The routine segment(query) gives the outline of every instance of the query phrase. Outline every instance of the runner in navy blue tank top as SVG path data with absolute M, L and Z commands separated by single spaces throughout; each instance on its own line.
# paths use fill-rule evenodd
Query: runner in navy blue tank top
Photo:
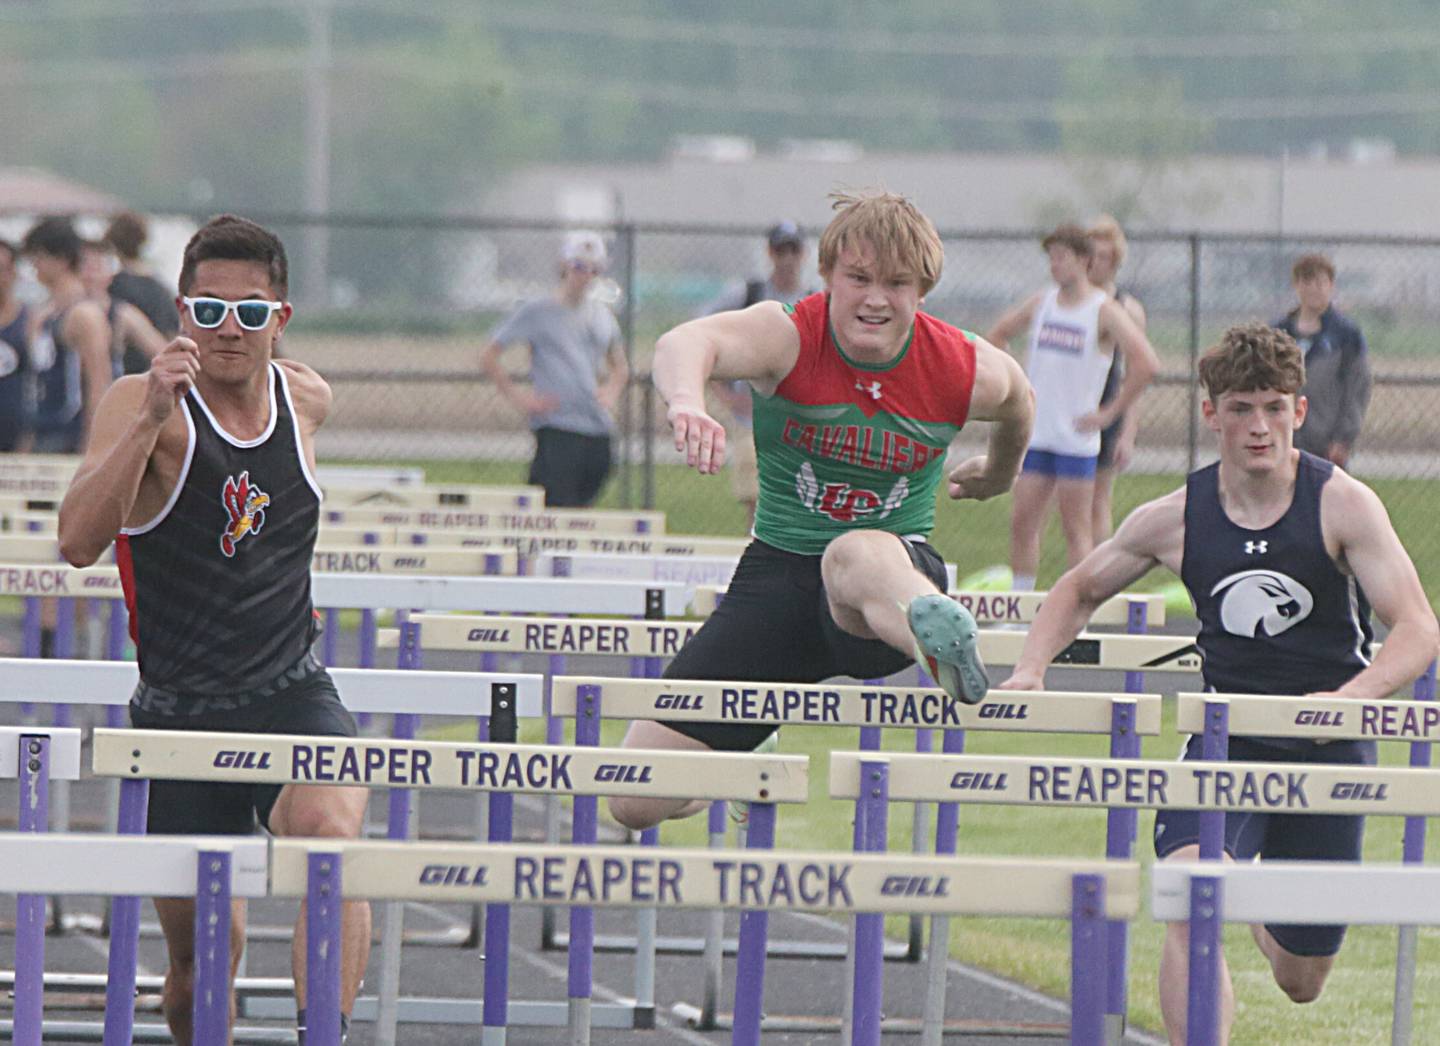
M 0 452 L 17 451 L 28 427 L 27 383 L 29 379 L 29 313 L 25 305 L 14 297 L 13 291 L 17 276 L 16 263 L 19 251 L 12 243 L 0 239 Z
M 274 360 L 274 346 L 290 318 L 285 251 L 275 235 L 245 220 L 223 215 L 200 229 L 187 246 L 181 273 L 181 333 L 154 358 L 147 374 L 118 379 L 97 410 L 90 447 L 60 509 L 60 546 L 68 562 L 93 564 L 115 538 L 142 678 L 131 703 L 131 723 L 140 728 L 353 736 L 356 727 L 311 649 L 315 628 L 309 578 L 322 494 L 315 481 L 313 439 L 330 406 L 330 390 L 315 372 L 295 362 Z M 356 837 L 362 825 L 367 794 L 364 788 L 307 785 L 261 786 L 155 781 L 150 791 L 149 830 L 153 833 L 249 834 L 258 823 L 276 835 Z M 177 1043 L 191 1042 L 194 904 L 190 899 L 156 899 L 171 959 L 162 1003 Z M 342 1013 L 350 1013 L 371 941 L 369 907 L 363 902 L 347 902 L 343 916 Z M 296 989 L 304 990 L 304 910 L 293 947 Z M 245 936 L 239 928 L 231 937 L 237 958 Z M 297 997 L 303 1045 L 305 1000 Z
M 1416 679 L 1435 657 L 1440 630 L 1415 571 L 1376 493 L 1342 470 L 1293 448 L 1293 435 L 1306 416 L 1303 357 L 1289 335 L 1260 324 L 1231 328 L 1200 362 L 1200 377 L 1209 395 L 1202 405 L 1206 424 L 1219 436 L 1220 462 L 1192 474 L 1183 488 L 1136 509 L 1109 539 L 1059 581 L 1037 615 L 1014 673 L 999 689 L 1041 689 L 1047 664 L 1075 637 L 1100 604 L 1160 564 L 1181 576 L 1197 609 L 1206 687 L 1229 692 L 1299 694 L 1372 700 L 1387 697 Z M 1226 813 L 1225 850 L 1235 860 L 1360 860 L 1363 826 L 1361 817 L 1259 813 Z M 1297 1003 L 1318 998 L 1344 937 L 1344 927 L 1270 925 L 1252 928 L 1278 985 Z M 1232 737 L 1230 761 L 1373 764 L 1373 742 L 1339 741 L 1326 744 L 1273 738 Z M 1161 1007 L 1172 1042 L 1182 1042 L 1185 1034 L 1188 928 L 1169 924 L 1160 969 Z M 1156 815 L 1154 838 L 1158 858 L 1192 860 L 1198 856 L 1198 815 L 1192 811 L 1165 810 Z M 1367 596 L 1389 632 L 1382 650 L 1372 658 Z M 1235 1003 L 1226 969 L 1221 994 L 1223 1036 L 1227 1041 Z M 1185 759 L 1200 757 L 1197 737 L 1186 746 Z

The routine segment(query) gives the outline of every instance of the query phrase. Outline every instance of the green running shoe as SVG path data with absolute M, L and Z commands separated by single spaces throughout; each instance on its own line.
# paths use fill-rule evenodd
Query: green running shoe
M 989 683 L 985 668 L 978 652 L 978 628 L 971 613 L 953 599 L 939 593 L 915 597 L 906 610 L 908 623 L 914 637 L 917 660 L 949 695 L 967 704 L 978 704 L 987 695 Z

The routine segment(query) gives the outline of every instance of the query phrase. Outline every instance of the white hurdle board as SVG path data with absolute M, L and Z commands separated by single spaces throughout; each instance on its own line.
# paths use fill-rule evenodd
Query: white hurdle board
M 490 511 L 534 511 L 544 506 L 544 490 L 539 486 L 516 485 L 499 486 L 475 485 L 379 484 L 327 484 L 320 478 L 326 493 L 324 508 L 335 509 L 341 508 L 361 510 L 456 508 L 460 509 L 479 508 Z
M 1283 861 L 1237 864 L 1226 862 L 1157 862 L 1152 871 L 1152 917 L 1157 921 L 1186 921 L 1190 915 L 1190 880 L 1195 876 L 1221 879 L 1221 917 L 1227 922 L 1305 924 L 1440 925 L 1440 869 L 1399 864 Z
M 1362 739 L 1425 742 L 1440 740 L 1440 703 L 1406 699 L 1370 700 L 1239 694 L 1180 692 L 1178 696 L 1177 730 L 1183 733 L 1203 733 L 1206 702 L 1222 703 L 1228 707 L 1228 729 L 1232 736 L 1271 736 L 1319 739 Z
M 920 912 L 1022 916 L 1069 916 L 1073 902 L 1072 883 L 1076 874 L 1094 874 L 1105 878 L 1106 918 L 1133 918 L 1139 911 L 1140 876 L 1137 862 L 1065 861 L 865 855 L 837 852 L 734 851 L 462 844 L 276 840 L 272 847 L 271 896 L 305 896 L 310 853 L 342 853 L 341 882 L 345 897 L 534 904 L 770 909 L 854 912 Z M 935 886 L 931 895 L 906 894 L 893 888 L 897 882 L 923 881 Z
M 48 895 L 139 896 L 193 896 L 196 888 L 199 854 L 205 850 L 231 853 L 231 892 L 234 897 L 266 897 L 269 893 L 268 841 L 258 837 L 135 836 L 56 833 L 0 833 L 0 893 L 22 893 L 42 890 Z
M 451 651 L 564 654 L 596 654 L 656 657 L 673 656 L 701 628 L 701 622 L 621 619 L 517 617 L 498 615 L 454 615 L 414 614 L 409 622 L 420 627 L 420 642 L 422 649 Z M 399 646 L 399 629 L 380 629 L 376 638 L 379 649 Z M 564 584 L 556 578 L 552 584 Z
M 312 557 L 312 572 L 317 573 L 486 576 L 517 575 L 519 554 L 512 547 L 487 550 L 461 549 L 433 549 L 426 546 L 382 547 L 355 544 L 333 546 L 319 540 Z
M 425 507 L 384 507 L 322 508 L 321 519 L 326 525 L 349 526 L 387 526 L 436 530 L 500 531 L 540 535 L 559 534 L 661 535 L 665 533 L 664 512 L 650 511 L 584 509 L 535 509 L 468 507 L 461 501 L 453 504 L 440 503 Z
M 32 726 L 0 726 L 0 779 L 16 779 L 19 775 L 19 745 L 22 737 L 44 736 L 50 739 L 48 776 L 49 780 L 80 780 L 82 732 L 76 728 L 63 728 Z
M 830 795 L 835 798 L 859 798 L 862 762 L 885 762 L 889 768 L 889 795 L 893 801 L 946 801 L 976 804 L 1200 809 L 1300 813 L 1337 813 L 1361 815 L 1440 815 L 1440 770 L 1325 764 L 1245 763 L 1190 761 L 1078 759 L 857 752 L 832 752 L 830 762 Z
M 330 672 L 344 705 L 352 712 L 403 713 L 422 715 L 471 716 L 489 715 L 492 686 L 511 683 L 516 689 L 516 716 L 533 719 L 543 714 L 543 679 L 542 675 L 413 670 L 332 668 Z M 132 662 L 7 658 L 0 661 L 0 701 L 45 704 L 127 705 L 139 679 L 137 666 Z
M 638 749 L 616 750 L 595 747 L 442 742 L 163 730 L 119 730 L 97 727 L 92 734 L 92 771 L 98 776 L 259 783 L 308 782 L 383 787 L 585 795 L 626 795 L 704 799 L 744 799 L 757 802 L 800 803 L 808 799 L 808 758 L 804 756 Z
M 1043 592 L 997 592 L 952 590 L 948 594 L 969 610 L 979 623 L 1031 623 L 1047 593 Z M 1102 603 L 1088 622 L 1096 626 L 1125 626 L 1129 619 L 1129 608 L 1132 602 L 1143 602 L 1146 608 L 1147 627 L 1163 626 L 1166 620 L 1166 610 L 1163 596 L 1147 593 L 1129 593 L 1118 595 Z M 692 607 L 698 616 L 709 616 L 725 592 L 727 583 L 697 584 Z M 947 564 L 947 571 L 953 572 L 953 565 Z
M 610 680 L 559 675 L 552 680 L 552 713 L 572 717 L 581 706 L 581 687 L 600 685 L 603 718 L 726 722 L 932 728 L 1001 729 L 1008 731 L 1056 733 L 1105 733 L 1111 729 L 1113 704 L 1119 700 L 1135 704 L 1137 734 L 1157 736 L 1161 728 L 1161 697 L 1156 694 L 1129 694 L 991 691 L 983 704 L 965 705 L 938 689 L 820 684 L 814 686 L 710 681 L 621 679 Z
M 1201 671 L 1202 656 L 1193 638 L 1186 636 L 1087 632 L 1081 634 L 1052 661 L 1051 665 L 1077 668 L 1134 671 Z M 1013 665 L 1018 661 L 1027 637 L 1026 632 L 982 629 L 979 634 L 979 650 L 986 665 Z

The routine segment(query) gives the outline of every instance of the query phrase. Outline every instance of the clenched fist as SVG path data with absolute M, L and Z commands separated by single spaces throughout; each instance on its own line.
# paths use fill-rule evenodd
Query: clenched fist
M 186 337 L 176 337 L 169 342 L 161 352 L 152 359 L 148 376 L 145 409 L 157 424 L 165 422 L 185 395 L 193 386 L 201 368 L 197 344 Z

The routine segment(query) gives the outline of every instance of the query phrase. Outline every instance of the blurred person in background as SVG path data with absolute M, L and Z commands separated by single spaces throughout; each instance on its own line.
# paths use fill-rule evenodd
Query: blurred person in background
M 155 277 L 143 260 L 143 254 L 149 235 L 148 223 L 144 216 L 127 211 L 114 216 L 104 235 L 104 241 L 113 247 L 119 263 L 119 269 L 110 280 L 108 291 L 112 298 L 131 304 L 140 310 L 155 329 L 168 339 L 179 331 L 179 318 L 175 303 L 176 296 L 175 287 L 167 286 Z M 124 373 L 141 373 L 149 368 L 149 358 L 139 351 L 128 349 L 123 360 Z
M 103 309 L 111 332 L 111 367 L 115 378 L 127 373 L 140 373 L 149 369 L 150 361 L 164 349 L 167 339 L 136 306 L 115 297 L 109 290 L 116 268 L 113 250 L 106 240 L 83 240 L 81 248 L 80 277 L 88 297 Z
M 703 309 L 701 315 L 744 309 L 762 301 L 775 301 L 789 306 L 816 290 L 804 282 L 803 273 L 806 250 L 804 237 L 797 223 L 787 220 L 770 227 L 766 237 L 770 274 L 733 284 Z M 749 523 L 753 525 L 758 497 L 758 479 L 753 433 L 753 407 L 750 388 L 743 382 L 717 382 L 712 384 L 730 413 L 732 422 L 728 435 L 729 466 L 732 494 L 747 510 Z
M 1011 564 L 1014 590 L 1033 590 L 1039 565 L 1041 540 L 1052 499 L 1057 500 L 1071 568 L 1093 548 L 1093 493 L 1102 433 L 1131 407 L 1158 370 L 1158 361 L 1147 339 L 1122 306 L 1088 280 L 1091 241 L 1084 227 L 1063 223 L 1043 239 L 1053 285 L 1026 298 L 1006 312 L 986 335 L 989 342 L 1003 347 L 1022 330 L 1030 331 L 1027 372 L 1036 395 L 1036 424 L 1014 492 L 1011 535 Z M 1114 398 L 1102 407 L 1100 400 L 1115 351 L 1123 355 L 1126 373 Z
M 1131 409 L 1120 416 L 1102 431 L 1095 478 L 1092 519 L 1094 544 L 1098 544 L 1109 537 L 1113 529 L 1112 496 L 1115 476 L 1127 468 L 1133 457 L 1139 422 L 1137 413 Z M 1087 230 L 1092 245 L 1087 275 L 1091 284 L 1104 291 L 1122 306 L 1142 332 L 1146 330 L 1147 318 L 1143 306 L 1133 293 L 1116 287 L 1116 275 L 1126 259 L 1128 247 L 1124 232 L 1116 220 L 1108 215 L 1101 215 Z M 1124 376 L 1123 353 L 1116 352 L 1113 341 L 1107 346 L 1112 358 L 1100 402 L 1102 407 L 1111 402 L 1119 391 Z
M 614 413 L 630 376 L 618 325 L 610 308 L 590 293 L 592 284 L 605 270 L 608 255 L 602 238 L 595 232 L 576 232 L 567 236 L 560 251 L 560 281 L 553 294 L 522 304 L 496 328 L 481 356 L 481 368 L 502 396 L 528 420 L 537 442 L 527 481 L 544 488 L 548 507 L 588 507 L 594 504 L 612 467 L 612 438 L 615 428 Z M 512 381 L 500 358 L 505 349 L 520 343 L 530 349 L 530 384 L 528 388 Z M 601 368 L 609 368 L 602 381 Z
M 1371 394 L 1371 376 L 1366 339 L 1356 323 L 1333 307 L 1336 269 L 1330 259 L 1319 253 L 1301 255 L 1292 268 L 1292 284 L 1299 305 L 1273 325 L 1291 335 L 1304 354 L 1306 380 L 1301 392 L 1308 402 L 1308 414 L 1295 436 L 1295 447 L 1345 467 L 1361 428 Z
M 0 239 L 0 452 L 23 451 L 28 434 L 30 364 L 29 359 L 29 310 L 14 294 L 18 273 L 17 265 L 19 248 L 7 241 Z
M 33 449 L 39 453 L 74 454 L 84 447 L 94 409 L 113 379 L 111 363 L 111 332 L 103 308 L 88 298 L 79 274 L 83 243 L 68 218 L 54 217 L 41 220 L 25 235 L 20 248 L 49 297 L 32 322 L 30 342 L 32 366 L 36 375 L 36 398 Z

